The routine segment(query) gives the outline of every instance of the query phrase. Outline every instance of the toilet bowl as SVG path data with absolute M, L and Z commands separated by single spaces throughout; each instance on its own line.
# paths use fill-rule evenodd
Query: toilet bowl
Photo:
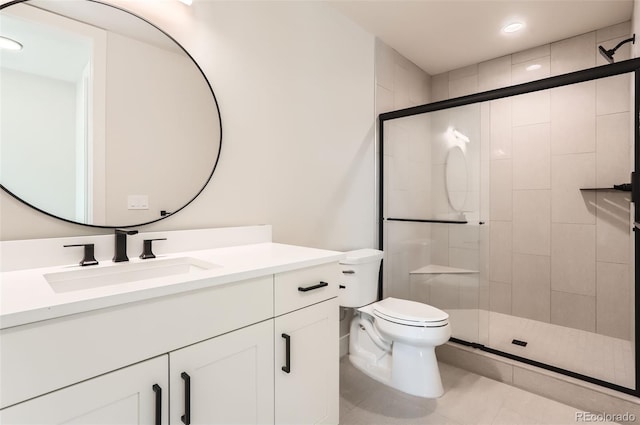
M 420 397 L 435 398 L 440 396 L 444 393 L 435 353 L 435 347 L 445 343 L 452 334 L 447 313 L 434 307 L 421 303 L 402 299 L 388 298 L 376 302 L 378 281 L 378 272 L 383 253 L 377 250 L 366 249 L 348 252 L 347 258 L 340 262 L 343 275 L 343 283 L 339 298 L 341 307 L 355 307 L 354 315 L 350 327 L 349 358 L 353 365 L 374 379 L 399 390 Z

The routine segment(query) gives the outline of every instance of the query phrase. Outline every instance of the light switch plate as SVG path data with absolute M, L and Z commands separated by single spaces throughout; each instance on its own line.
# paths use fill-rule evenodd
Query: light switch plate
M 149 206 L 148 195 L 128 195 L 128 210 L 148 210 Z

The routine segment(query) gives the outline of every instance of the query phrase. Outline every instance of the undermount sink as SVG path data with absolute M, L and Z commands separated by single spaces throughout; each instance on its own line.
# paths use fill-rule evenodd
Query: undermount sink
M 190 257 L 181 257 L 179 258 L 144 260 L 144 262 L 128 263 L 96 268 L 86 268 L 77 270 L 44 274 L 45 279 L 56 293 L 61 293 L 113 285 L 175 275 L 188 274 L 219 267 L 218 265 Z

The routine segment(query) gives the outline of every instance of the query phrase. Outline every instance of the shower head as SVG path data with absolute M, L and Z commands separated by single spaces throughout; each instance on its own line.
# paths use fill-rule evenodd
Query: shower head
M 599 51 L 602 56 L 608 61 L 609 64 L 614 63 L 614 60 L 613 56 L 615 52 L 616 51 L 612 49 L 610 50 L 606 50 L 603 46 L 599 46 Z
M 612 49 L 607 50 L 603 46 L 599 46 L 598 48 L 600 53 L 607 61 L 610 64 L 614 63 L 614 57 L 613 57 L 615 53 L 620 47 L 626 43 L 630 42 L 635 43 L 635 33 L 631 38 L 624 40 L 619 43 Z

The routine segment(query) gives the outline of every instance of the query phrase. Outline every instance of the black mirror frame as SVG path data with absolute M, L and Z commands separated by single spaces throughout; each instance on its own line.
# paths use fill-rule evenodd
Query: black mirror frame
M 223 134 L 222 121 L 219 104 L 211 85 L 203 70 L 190 53 L 173 37 L 153 23 L 146 19 L 134 13 L 120 7 L 97 0 L 84 0 L 92 3 L 96 3 L 116 9 L 129 14 L 141 20 L 159 31 L 171 40 L 189 57 L 204 79 L 215 103 L 217 112 L 217 117 L 220 131 L 218 152 L 210 174 L 203 185 L 192 198 L 179 208 L 171 212 L 162 211 L 161 217 L 157 219 L 141 223 L 121 225 L 99 225 L 82 223 L 55 215 L 41 209 L 22 199 L 0 183 L 0 188 L 9 195 L 23 204 L 43 214 L 65 222 L 88 227 L 109 229 L 139 227 L 160 221 L 173 215 L 185 208 L 195 200 L 203 191 L 210 181 L 218 165 L 222 149 L 222 142 Z M 10 6 L 21 3 L 24 3 L 30 0 L 12 0 L 4 4 L 0 5 L 0 11 Z

